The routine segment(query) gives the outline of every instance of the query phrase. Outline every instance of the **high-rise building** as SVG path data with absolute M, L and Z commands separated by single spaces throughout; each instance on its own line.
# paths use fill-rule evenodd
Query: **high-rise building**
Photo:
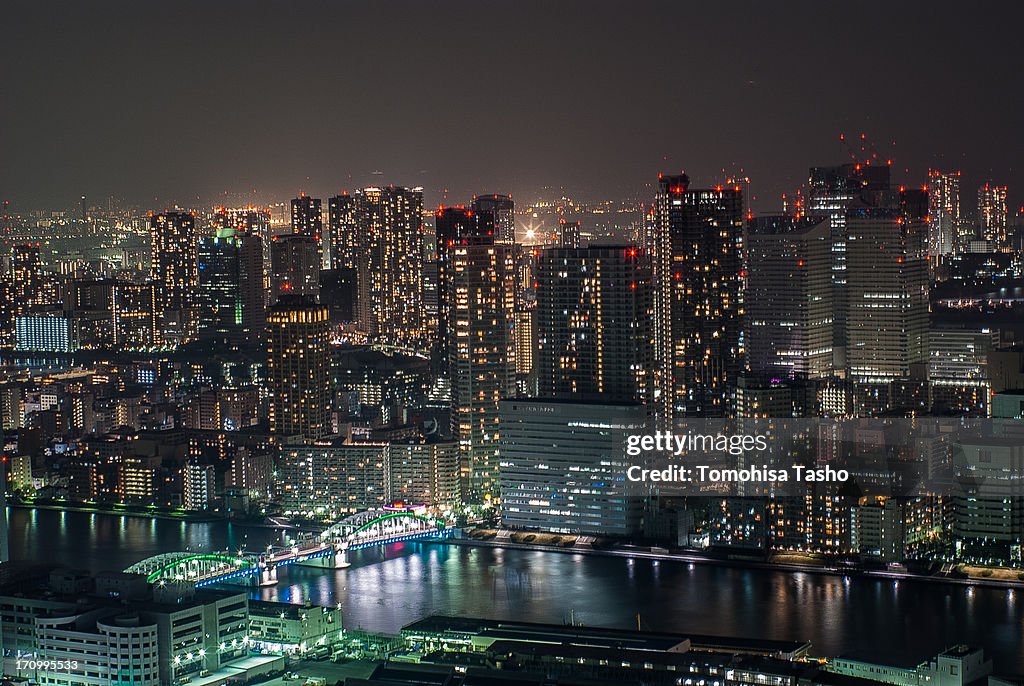
M 151 263 L 150 278 L 156 285 L 156 309 L 161 340 L 171 345 L 187 342 L 194 337 L 197 327 L 198 283 L 197 239 L 194 213 L 174 211 L 153 215 L 150 222 L 151 234 Z
M 285 512 L 309 517 L 340 518 L 346 514 L 372 508 L 379 508 L 389 502 L 388 477 L 389 446 L 385 444 L 346 444 L 335 441 L 307 445 L 289 444 L 282 447 L 279 485 Z
M 472 211 L 478 214 L 487 214 L 491 216 L 495 233 L 495 242 L 510 245 L 515 243 L 515 223 L 514 202 L 511 195 L 489 194 L 474 197 L 472 203 Z
M 592 246 L 584 248 L 550 248 L 540 252 L 537 271 L 536 342 L 535 364 L 538 397 L 611 402 L 639 402 L 654 408 L 655 388 L 654 332 L 653 328 L 654 298 L 650 265 L 647 256 L 635 247 L 619 245 Z
M 743 199 L 739 187 L 690 190 L 688 177 L 684 175 L 660 177 L 656 205 L 658 215 L 654 269 L 656 284 L 655 326 L 662 387 L 671 391 L 661 415 L 669 420 L 673 417 L 721 417 L 728 413 L 743 354 L 741 332 L 743 309 L 741 294 L 741 255 L 743 248 Z
M 158 324 L 156 286 L 153 282 L 139 284 L 123 282 L 119 282 L 114 285 L 113 294 L 113 313 L 114 343 L 119 349 L 134 350 L 148 348 L 160 343 L 160 330 Z
M 581 221 L 572 221 L 561 218 L 559 221 L 559 238 L 561 247 L 566 248 L 576 248 L 580 247 L 581 233 Z
M 310 197 L 303 193 L 299 197 L 291 199 L 291 227 L 293 233 L 314 237 L 319 241 L 322 235 L 322 204 L 320 199 Z
M 833 346 L 834 365 L 836 369 L 846 369 L 847 328 L 846 315 L 847 289 L 847 241 L 846 218 L 847 208 L 862 191 L 887 189 L 890 185 L 890 167 L 886 165 L 876 166 L 849 163 L 844 165 L 823 167 L 812 167 L 809 172 L 807 210 L 811 214 L 825 215 L 829 216 L 832 233 L 832 279 L 834 290 L 833 299 L 835 310 Z
M 626 492 L 625 475 L 629 460 L 625 452 L 627 436 L 645 433 L 647 428 L 645 407 L 634 403 L 593 403 L 532 399 L 514 399 L 501 402 L 502 427 L 501 448 L 501 515 L 503 525 L 510 528 L 542 530 L 556 533 L 627 536 L 637 533 L 641 523 L 642 500 Z
M 991 243 L 997 249 L 1008 247 L 1008 238 L 1009 218 L 1007 202 L 1007 187 L 986 183 L 978 189 L 977 204 L 978 227 L 980 234 L 980 238 Z
M 460 446 L 454 442 L 414 443 L 408 444 L 394 443 L 389 446 L 389 479 L 391 500 L 400 500 L 407 505 L 422 505 L 441 508 L 454 507 L 460 502 Z
M 358 218 L 358 202 L 357 197 L 346 193 L 328 199 L 328 229 L 330 245 L 330 268 L 356 270 L 358 263 L 358 256 L 360 241 Z
M 262 256 L 263 252 L 259 236 L 252 234 L 239 234 L 233 229 L 218 229 L 215 235 L 205 238 L 199 245 L 199 272 L 200 336 L 240 344 L 261 336 L 265 323 L 265 317 Z
M 495 242 L 492 234 L 466 237 L 450 248 L 450 272 L 447 278 L 447 332 L 448 366 L 452 390 L 452 429 L 459 442 L 463 457 L 463 474 L 467 498 L 475 503 L 496 494 L 500 427 L 498 407 L 500 400 L 514 395 L 516 374 L 514 326 L 515 314 L 514 291 L 514 263 L 512 246 Z
M 459 205 L 451 207 L 439 207 L 435 214 L 435 227 L 437 262 L 437 325 L 434 356 L 439 370 L 443 375 L 448 372 L 450 335 L 448 329 L 451 318 L 450 286 L 454 253 L 457 246 L 462 246 L 480 238 L 482 228 L 485 238 L 487 228 L 481 226 L 480 215 Z
M 928 175 L 929 209 L 929 256 L 934 257 L 944 256 L 954 252 L 960 252 L 966 247 L 969 237 L 960 235 L 963 224 L 961 217 L 960 198 L 960 171 L 944 172 L 929 169 Z
M 847 210 L 847 359 L 850 378 L 862 383 L 877 383 L 910 376 L 912 366 L 926 364 L 928 359 L 928 307 L 927 227 L 928 192 L 919 189 L 895 191 L 865 191 Z
M 12 287 L 11 299 L 14 306 L 13 315 L 24 314 L 31 307 L 42 304 L 43 277 L 40 253 L 40 245 L 36 243 L 13 245 L 11 256 L 10 269 L 10 283 Z
M 331 389 L 330 378 L 330 327 L 327 308 L 299 296 L 284 296 L 268 312 L 267 318 L 269 415 L 270 432 L 278 436 L 301 436 L 307 439 L 317 439 L 331 433 L 330 408 Z
M 360 245 L 358 273 L 358 328 L 372 341 L 400 348 L 422 350 L 427 342 L 427 320 L 423 299 L 424 230 L 422 189 L 391 186 L 382 188 L 367 188 L 358 192 Z
M 304 234 L 287 234 L 274 237 L 271 244 L 271 305 L 284 295 L 308 297 L 318 301 L 320 296 L 320 257 L 316 240 L 312 237 Z
M 750 371 L 757 375 L 784 378 L 804 377 L 819 378 L 831 375 L 833 367 L 833 332 L 834 318 L 830 219 L 822 216 L 773 215 L 753 218 L 748 225 L 748 279 L 745 297 L 745 337 Z

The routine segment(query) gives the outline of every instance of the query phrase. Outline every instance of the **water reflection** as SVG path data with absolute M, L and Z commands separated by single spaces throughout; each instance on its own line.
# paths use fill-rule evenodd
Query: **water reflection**
M 959 587 L 909 580 L 899 581 L 756 570 L 570 554 L 407 543 L 380 550 L 363 549 L 352 554 L 353 567 L 340 571 L 292 566 L 280 570 L 278 585 L 253 590 L 254 598 L 342 606 L 345 626 L 392 632 L 430 612 L 556 623 L 578 623 L 634 628 L 639 614 L 644 629 L 811 640 L 819 654 L 832 655 L 866 650 L 892 662 L 919 661 L 956 642 L 983 643 L 995 659 L 997 671 L 1024 674 L 1024 604 L 1016 601 L 1017 590 Z M 268 529 L 103 515 L 12 509 L 10 513 L 10 544 L 12 555 L 97 570 L 120 569 L 158 552 L 181 550 L 213 551 L 243 544 L 254 550 L 279 541 L 281 533 Z

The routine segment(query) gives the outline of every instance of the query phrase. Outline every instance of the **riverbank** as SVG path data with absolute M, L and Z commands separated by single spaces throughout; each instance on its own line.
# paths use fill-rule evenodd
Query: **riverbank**
M 49 511 L 112 515 L 140 518 L 180 521 L 194 523 L 206 523 L 229 520 L 219 516 L 205 513 L 173 510 L 165 510 L 157 508 L 139 508 L 131 506 L 103 505 L 91 505 L 82 503 L 62 502 L 45 503 L 41 502 L 26 503 L 8 502 L 8 506 L 12 509 L 31 510 L 45 510 Z
M 872 578 L 882 580 L 919 582 L 974 587 L 1009 589 L 1024 587 L 1021 581 L 997 578 L 968 578 L 964 579 L 947 576 L 925 575 L 907 572 L 884 570 L 854 570 L 825 565 L 766 562 L 754 560 L 741 560 L 715 557 L 698 553 L 651 552 L 637 549 L 624 550 L 618 549 L 598 549 L 587 547 L 571 547 L 526 543 L 517 543 L 510 540 L 481 540 L 465 537 L 454 537 L 435 541 L 441 543 L 480 547 L 498 548 L 595 556 L 640 559 L 782 572 L 814 574 L 836 577 L 851 577 Z

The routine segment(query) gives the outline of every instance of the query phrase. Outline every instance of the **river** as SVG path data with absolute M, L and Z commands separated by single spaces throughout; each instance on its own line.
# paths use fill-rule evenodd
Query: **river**
M 893 581 L 662 561 L 450 545 L 407 543 L 353 553 L 351 567 L 342 571 L 292 567 L 282 570 L 278 586 L 253 590 L 253 597 L 296 603 L 341 604 L 345 627 L 393 633 L 407 623 L 433 613 L 559 623 L 570 621 L 597 626 L 634 627 L 638 613 L 643 629 L 812 641 L 817 655 L 857 654 L 892 663 L 918 662 L 957 642 L 984 646 L 1000 674 L 1024 674 L 1024 590 L 957 586 L 909 580 Z M 192 523 L 74 512 L 14 509 L 10 510 L 10 543 L 12 558 L 48 561 L 95 571 L 124 568 L 151 555 L 174 550 L 207 551 L 244 548 L 254 550 L 280 540 L 280 532 L 225 523 Z

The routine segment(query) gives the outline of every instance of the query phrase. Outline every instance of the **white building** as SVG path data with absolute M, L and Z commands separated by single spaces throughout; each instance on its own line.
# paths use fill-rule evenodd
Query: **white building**
M 641 523 L 641 501 L 626 494 L 625 472 L 628 466 L 625 448 L 627 435 L 646 433 L 645 406 L 638 404 L 580 403 L 552 400 L 520 399 L 503 401 L 501 405 L 502 431 L 500 445 L 500 467 L 502 522 L 507 527 L 564 533 L 626 536 L 637 531 Z

